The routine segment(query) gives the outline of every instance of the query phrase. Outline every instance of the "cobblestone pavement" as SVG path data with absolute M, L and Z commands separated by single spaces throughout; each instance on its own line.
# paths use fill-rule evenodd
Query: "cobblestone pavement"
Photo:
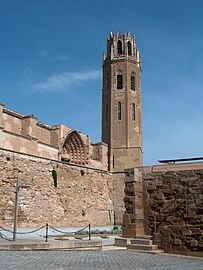
M 75 270 L 132 270 L 132 269 L 139 270 L 190 270 L 203 270 L 203 260 L 200 258 L 185 257 L 166 255 L 157 255 L 140 253 L 124 250 L 126 251 L 112 251 L 100 251 L 93 251 L 14 251 L 0 251 L 0 269 L 3 270 L 64 270 L 68 269 Z

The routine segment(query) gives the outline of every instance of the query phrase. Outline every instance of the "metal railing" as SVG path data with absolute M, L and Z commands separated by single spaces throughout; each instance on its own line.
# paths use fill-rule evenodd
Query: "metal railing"
M 25 235 L 35 233 L 43 229 L 45 229 L 44 238 L 45 238 L 45 242 L 48 242 L 49 234 L 49 228 L 58 233 L 63 234 L 63 237 L 70 236 L 68 237 L 80 234 L 83 230 L 85 232 L 82 234 L 88 235 L 88 239 L 91 240 L 91 224 L 89 224 L 83 228 L 75 231 L 65 231 L 55 228 L 47 223 L 47 224 L 39 228 L 28 231 L 21 232 L 8 229 L 1 226 L 0 227 L 0 237 L 9 241 L 12 241 L 11 239 L 4 234 L 2 233 L 4 232 L 9 233 L 13 236 L 14 234 L 19 235 Z M 52 235 L 52 237 L 55 236 L 59 236 L 57 235 Z M 16 241 L 16 237 L 15 240 L 13 237 L 13 241 L 14 241 Z

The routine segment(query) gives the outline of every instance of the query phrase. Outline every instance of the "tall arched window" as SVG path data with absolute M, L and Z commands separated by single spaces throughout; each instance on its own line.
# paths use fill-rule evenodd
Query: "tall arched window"
M 128 51 L 128 55 L 132 55 L 132 51 L 131 42 L 129 40 L 127 44 Z
M 135 103 L 132 103 L 132 119 L 134 122 L 136 117 L 135 110 Z
M 122 43 L 119 39 L 117 43 L 117 52 L 118 54 L 122 54 Z
M 131 90 L 135 90 L 136 86 L 136 75 L 133 71 L 131 74 Z
M 117 74 L 117 89 L 123 89 L 123 75 L 121 74 Z
M 118 120 L 121 120 L 121 102 L 118 102 Z

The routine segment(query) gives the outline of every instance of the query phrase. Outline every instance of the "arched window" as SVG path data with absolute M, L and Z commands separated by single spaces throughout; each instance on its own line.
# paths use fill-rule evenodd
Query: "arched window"
M 123 89 L 123 75 L 121 74 L 117 74 L 117 89 Z
M 121 120 L 121 102 L 118 102 L 118 120 Z
M 122 43 L 119 39 L 117 43 L 117 52 L 118 54 L 122 54 Z
M 128 51 L 128 55 L 132 55 L 132 53 L 131 42 L 129 40 L 127 44 Z
M 135 112 L 135 105 L 136 104 L 132 103 L 132 119 L 134 122 L 136 117 Z
M 136 86 L 136 74 L 133 72 L 132 71 L 131 78 L 131 90 L 135 90 Z

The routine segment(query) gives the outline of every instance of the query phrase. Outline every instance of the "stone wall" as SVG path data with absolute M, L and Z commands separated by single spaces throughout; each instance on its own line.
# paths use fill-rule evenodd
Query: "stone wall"
M 108 166 L 108 147 L 105 143 L 91 144 L 91 138 L 87 135 L 77 131 L 69 127 L 62 125 L 49 126 L 41 122 L 32 114 L 26 116 L 8 109 L 0 102 L 0 148 L 26 154 L 60 161 L 62 160 L 68 163 L 73 164 L 84 165 L 98 169 L 107 170 Z
M 123 172 L 119 172 L 121 173 L 113 173 L 112 177 L 113 177 L 113 191 L 114 200 L 113 198 L 114 206 L 114 212 L 115 214 L 114 219 L 114 223 L 117 225 L 121 225 L 123 222 L 123 215 L 125 212 L 125 206 L 124 201 L 125 193 L 124 191 L 125 187 L 125 183 L 124 181 L 125 177 L 125 173 Z
M 162 170 L 158 170 L 155 172 L 147 172 L 143 173 L 143 182 L 145 193 L 144 201 L 145 223 L 145 233 L 153 235 L 155 234 L 155 239 L 159 246 L 167 252 L 183 253 L 203 251 L 203 168 L 198 170 L 191 170 L 191 165 L 189 170 Z
M 29 188 L 20 190 L 19 213 L 19 227 L 37 227 L 43 225 L 48 222 L 52 226 L 64 227 L 79 226 L 83 226 L 89 223 L 93 226 L 110 225 L 114 223 L 113 202 L 113 189 L 112 176 L 106 172 L 101 170 L 97 170 L 80 166 L 72 165 L 47 159 L 38 158 L 36 157 L 17 153 L 10 151 L 0 150 L 0 226 L 10 226 L 13 224 L 14 198 L 14 192 L 3 191 L 15 188 L 15 181 L 14 177 L 19 176 L 21 181 L 31 183 Z M 52 175 L 53 169 L 57 174 L 57 187 L 54 186 L 54 181 Z
M 129 169 L 125 170 L 125 196 L 124 200 L 125 204 L 125 208 L 126 210 L 124 215 L 123 216 L 122 237 L 127 238 L 135 238 L 133 237 L 144 235 L 144 221 L 143 200 L 143 191 L 142 174 L 139 170 L 135 169 Z
M 52 159 L 58 160 L 58 149 L 49 145 L 40 142 L 31 138 L 20 136 L 16 136 L 16 134 L 12 134 L 5 131 L 3 132 L 0 131 L 0 148 L 5 149 L 12 150 L 18 152 L 27 154 L 31 155 L 35 155 L 40 157 L 44 157 Z

